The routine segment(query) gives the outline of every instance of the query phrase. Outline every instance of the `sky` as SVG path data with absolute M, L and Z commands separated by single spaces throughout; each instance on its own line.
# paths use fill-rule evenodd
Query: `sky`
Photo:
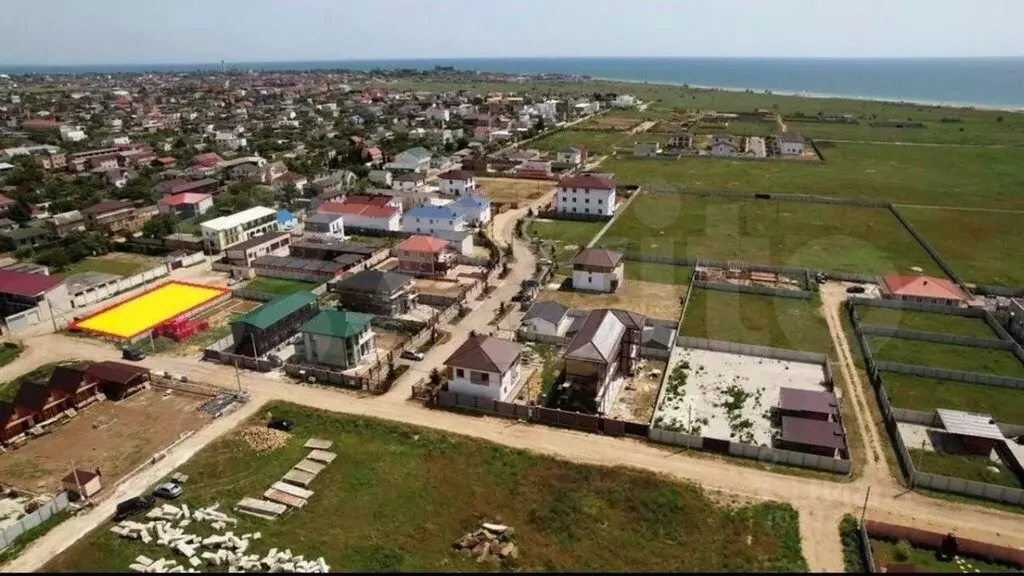
M 1020 23 L 1024 20 L 1024 0 L 163 0 L 3 0 L 0 21 L 0 65 L 144 64 L 429 58 L 565 57 L 905 57 L 1024 56 L 1024 43 L 1019 40 Z

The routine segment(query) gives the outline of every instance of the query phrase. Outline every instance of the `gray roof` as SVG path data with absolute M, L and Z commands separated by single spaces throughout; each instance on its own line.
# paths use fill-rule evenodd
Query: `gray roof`
M 644 347 L 654 347 L 666 350 L 670 348 L 672 335 L 674 330 L 667 325 L 657 324 L 644 329 L 642 333 L 641 341 Z
M 67 277 L 65 280 L 69 293 L 73 295 L 78 294 L 92 287 L 104 284 L 121 279 L 122 276 L 114 274 L 98 272 L 84 272 Z
M 552 300 L 544 300 L 542 301 L 536 301 L 529 309 L 523 317 L 523 322 L 537 318 L 542 319 L 557 325 L 566 315 L 568 308 Z
M 1004 436 L 998 427 L 993 417 L 987 414 L 983 414 L 944 409 L 936 409 L 943 426 L 948 432 L 959 435 L 997 440 L 1005 440 Z
M 620 310 L 593 310 L 568 345 L 565 358 L 609 363 L 616 348 L 628 329 L 642 329 L 644 322 L 644 316 Z
M 343 218 L 343 214 L 337 214 L 325 212 L 320 212 L 307 219 L 307 223 L 329 224 Z
M 362 271 L 338 282 L 334 285 L 343 289 L 361 292 L 384 293 L 392 293 L 398 291 L 412 282 L 413 278 L 405 275 L 371 269 Z
M 467 339 L 445 362 L 446 365 L 480 371 L 500 373 L 504 373 L 517 363 L 522 350 L 521 345 L 510 341 L 483 335 L 476 335 Z
M 4 235 L 14 240 L 19 240 L 46 236 L 50 233 L 43 228 L 35 227 L 29 227 L 25 228 L 21 228 L 5 232 Z

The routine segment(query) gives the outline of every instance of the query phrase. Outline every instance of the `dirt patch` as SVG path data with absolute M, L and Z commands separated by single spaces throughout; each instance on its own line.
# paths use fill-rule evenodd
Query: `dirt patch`
M 581 124 L 580 128 L 585 129 L 606 129 L 620 131 L 628 131 L 640 123 L 639 119 L 632 117 L 626 117 L 610 115 L 603 115 L 590 119 Z
M 419 292 L 453 298 L 458 297 L 462 288 L 462 284 L 457 281 L 449 281 L 421 278 L 414 281 L 415 289 Z
M 534 180 L 499 178 L 477 178 L 478 192 L 483 196 L 493 202 L 508 203 L 521 203 L 539 198 L 554 188 L 554 182 L 543 180 Z
M 230 317 L 234 315 L 249 313 L 263 304 L 259 301 L 231 298 L 223 303 L 208 310 L 197 316 L 196 318 L 202 320 L 207 320 L 210 324 L 210 329 L 214 329 L 227 324 Z
M 654 412 L 661 381 L 661 377 L 666 367 L 666 362 L 661 360 L 643 361 L 637 371 L 637 375 L 624 383 L 610 413 L 613 418 L 646 424 L 650 422 Z
M 290 436 L 288 433 L 281 430 L 272 429 L 264 426 L 250 426 L 243 431 L 240 436 L 242 440 L 252 448 L 255 452 L 267 452 L 277 450 L 285 446 Z
M 376 340 L 378 351 L 383 357 L 387 353 L 400 347 L 407 337 L 407 335 L 397 332 L 374 327 L 374 331 L 376 335 Z
M 102 401 L 86 408 L 75 417 L 45 436 L 33 439 L 14 451 L 0 455 L 0 481 L 25 489 L 38 492 L 57 492 L 60 488 L 60 479 L 68 474 L 71 466 L 88 470 L 100 469 L 104 484 L 108 486 L 178 439 L 185 432 L 198 430 L 212 419 L 196 409 L 209 398 L 177 391 L 167 395 L 163 389 L 148 389 L 120 402 Z
M 637 312 L 651 318 L 670 320 L 678 320 L 682 307 L 682 299 L 685 295 L 686 286 L 646 282 L 634 280 L 627 280 L 624 287 L 614 294 L 597 294 L 564 290 L 544 290 L 538 296 L 539 300 L 547 299 L 557 301 L 566 307 L 583 309 L 616 308 Z

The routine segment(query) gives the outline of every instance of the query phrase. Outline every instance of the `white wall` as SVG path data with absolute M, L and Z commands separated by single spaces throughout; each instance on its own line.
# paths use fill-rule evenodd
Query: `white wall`
M 616 193 L 614 189 L 610 190 L 571 188 L 559 187 L 556 197 L 556 212 L 608 215 L 612 215 L 616 208 Z
M 783 155 L 802 155 L 804 151 L 804 144 L 798 143 L 782 142 L 780 146 L 780 150 Z
M 573 270 L 573 288 L 581 290 L 585 290 L 603 292 L 612 292 L 612 282 L 618 278 L 620 288 L 622 285 L 622 265 L 617 268 L 615 273 L 606 273 L 592 272 Z
M 448 390 L 455 393 L 472 395 L 500 401 L 508 401 L 515 387 L 518 376 L 518 366 L 514 366 L 503 375 L 496 373 L 489 373 L 489 384 L 485 386 L 471 382 L 469 378 L 472 371 L 464 369 L 464 377 L 458 377 L 458 368 L 453 368 L 453 377 L 448 384 Z
M 440 188 L 441 192 L 448 195 L 460 196 L 470 195 L 476 193 L 476 183 L 475 178 L 467 180 L 458 180 L 440 179 Z

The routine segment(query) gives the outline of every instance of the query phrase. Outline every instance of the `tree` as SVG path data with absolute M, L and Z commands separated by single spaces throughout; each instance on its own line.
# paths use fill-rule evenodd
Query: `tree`
M 20 224 L 24 224 L 31 220 L 31 208 L 23 196 L 18 195 L 14 203 L 8 211 L 7 216 L 9 219 Z
M 166 237 L 174 233 L 177 227 L 178 221 L 177 217 L 173 214 L 159 214 L 144 224 L 142 230 L 144 237 L 157 239 Z
M 435 366 L 431 371 L 429 375 L 429 379 L 431 386 L 436 388 L 441 385 L 443 378 L 439 370 Z

